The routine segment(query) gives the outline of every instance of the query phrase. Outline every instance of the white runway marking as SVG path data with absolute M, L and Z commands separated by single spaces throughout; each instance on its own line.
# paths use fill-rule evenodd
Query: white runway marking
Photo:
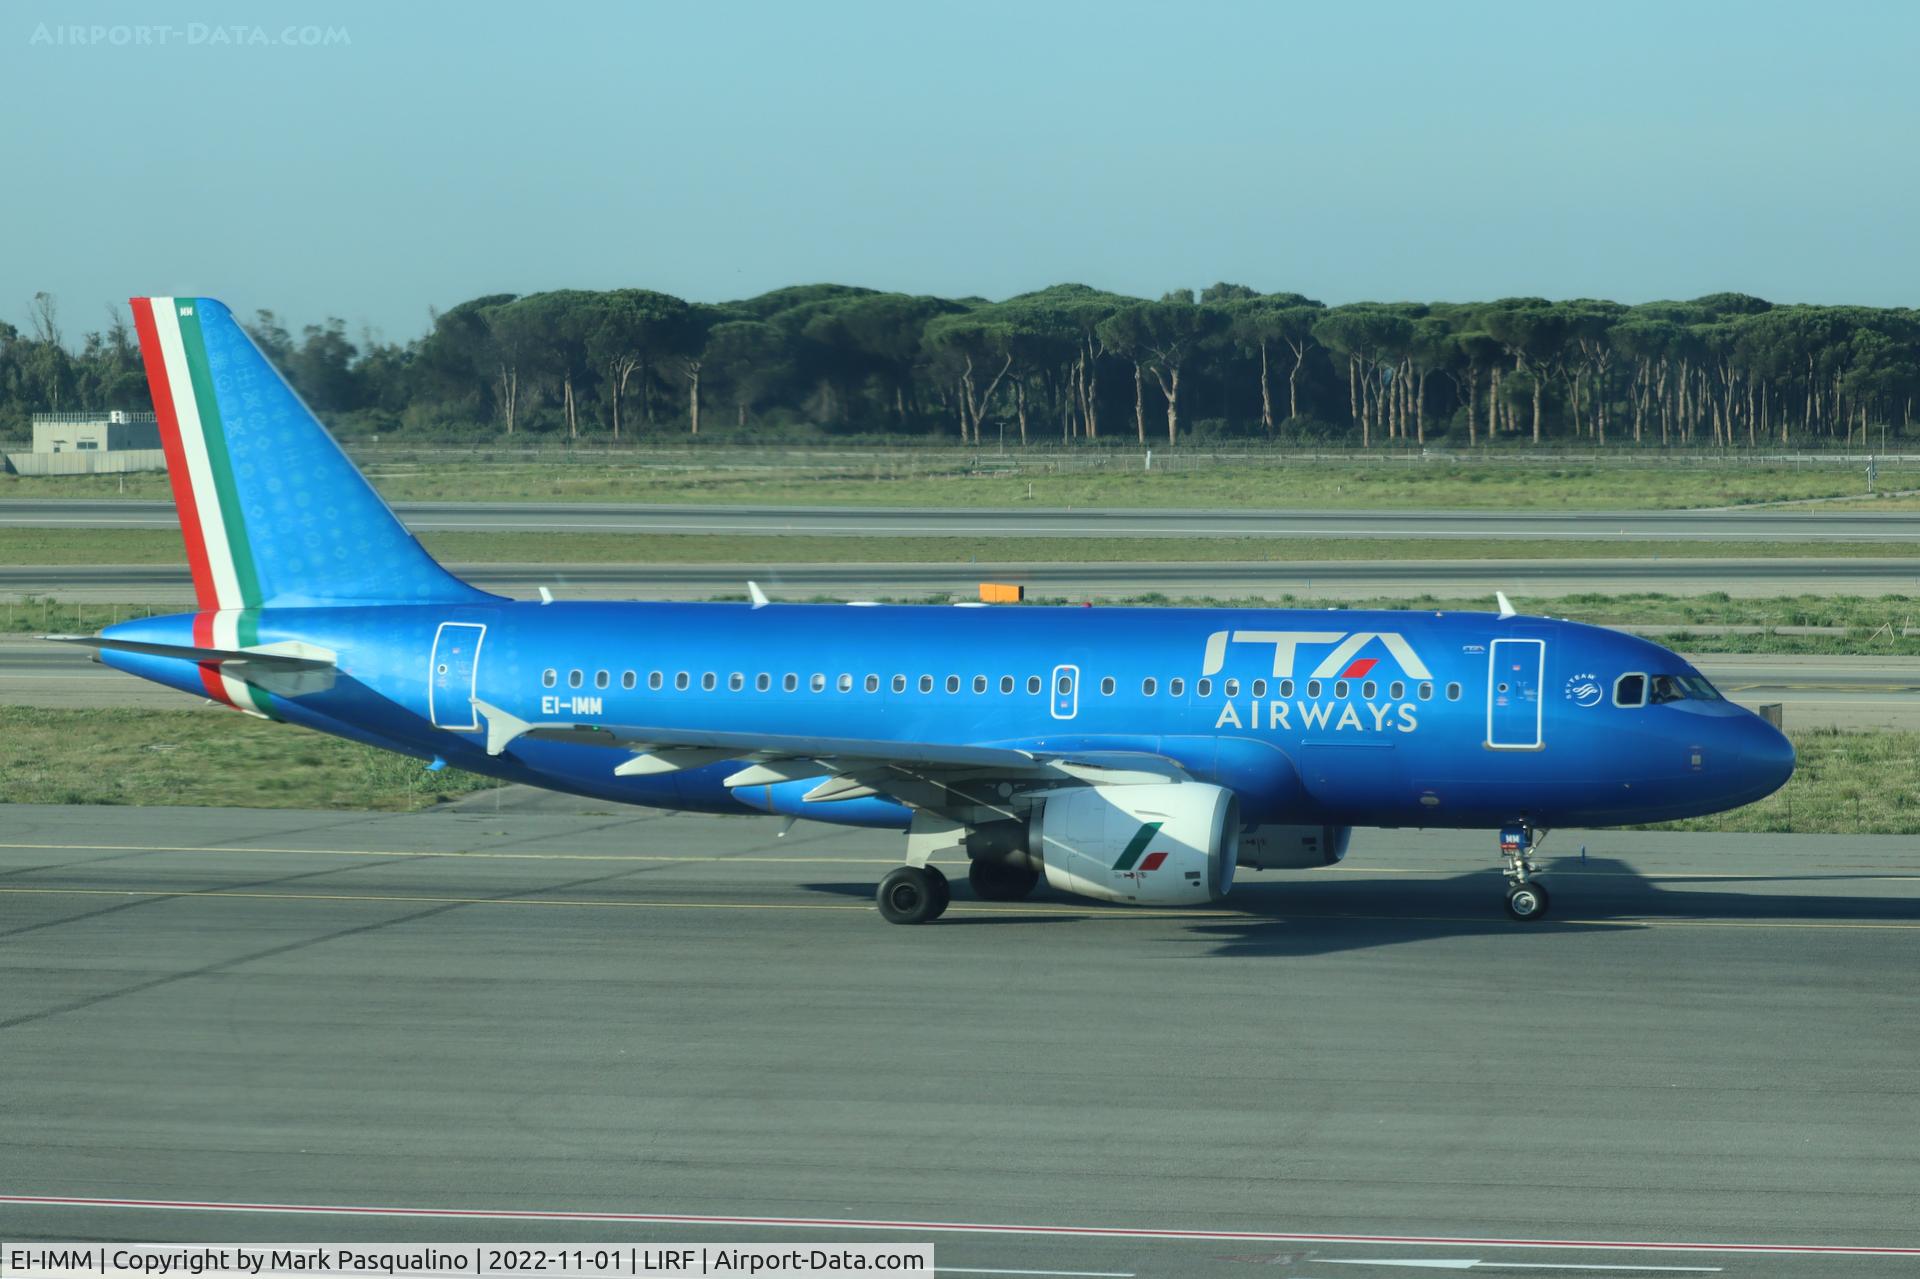
M 1529 1249 L 1622 1252 L 1920 1258 L 1920 1247 L 1854 1245 L 1498 1238 L 1275 1231 L 1016 1224 L 838 1218 L 798 1218 L 739 1215 L 572 1211 L 560 1210 L 427 1208 L 388 1206 L 157 1200 L 0 1194 L 0 1203 L 24 1206 L 319 1216 L 328 1215 L 445 1220 L 528 1221 L 937 1234 L 1213 1242 L 1240 1242 L 1502 1249 Z M 1487 1267 L 1517 1269 L 1532 1263 L 1486 1263 Z

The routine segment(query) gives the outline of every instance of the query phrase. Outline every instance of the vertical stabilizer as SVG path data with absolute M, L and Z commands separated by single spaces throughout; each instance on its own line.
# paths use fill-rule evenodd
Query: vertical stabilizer
M 201 612 L 224 612 L 274 606 L 390 603 L 477 602 L 490 598 L 444 571 L 419 545 L 224 306 L 213 299 L 156 297 L 130 299 Z

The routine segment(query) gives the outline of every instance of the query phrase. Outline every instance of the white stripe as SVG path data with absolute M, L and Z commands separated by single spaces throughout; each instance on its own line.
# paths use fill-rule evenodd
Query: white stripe
M 155 298 L 150 300 L 167 375 L 197 514 L 215 588 L 217 608 L 238 608 L 244 605 L 226 532 L 200 414 L 180 330 L 176 298 Z
M 222 610 L 213 616 L 213 647 L 236 651 L 240 647 L 238 632 L 241 611 Z M 262 718 L 266 718 L 257 708 L 251 691 L 241 680 L 227 673 L 223 664 L 218 670 L 227 695 L 239 709 Z

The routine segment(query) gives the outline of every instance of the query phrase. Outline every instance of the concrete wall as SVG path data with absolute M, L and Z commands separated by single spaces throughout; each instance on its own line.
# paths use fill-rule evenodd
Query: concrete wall
M 165 470 L 164 450 L 153 448 L 112 451 L 88 451 L 51 453 L 27 452 L 3 454 L 7 473 L 29 476 L 70 475 Z

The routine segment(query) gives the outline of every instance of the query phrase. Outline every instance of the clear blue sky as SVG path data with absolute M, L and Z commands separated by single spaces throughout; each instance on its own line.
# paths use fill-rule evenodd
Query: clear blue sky
M 1145 295 L 1224 279 L 1327 299 L 1469 299 L 1521 294 L 1642 300 L 1735 289 L 1786 301 L 1920 303 L 1920 92 L 1914 91 L 1920 6 L 1909 3 L 1163 3 L 588 3 L 75 4 L 26 0 L 1 25 L 0 315 L 20 322 L 36 289 L 57 294 L 70 332 L 100 326 L 108 303 L 134 293 L 207 293 L 302 324 L 332 314 L 401 339 L 425 331 L 429 309 L 487 292 L 640 285 L 713 301 L 812 280 L 994 298 L 1068 279 Z M 309 48 L 216 43 L 209 31 L 221 23 L 257 24 L 275 41 L 288 23 L 342 28 L 351 43 Z M 72 41 L 62 27 L 170 22 L 167 45 Z

